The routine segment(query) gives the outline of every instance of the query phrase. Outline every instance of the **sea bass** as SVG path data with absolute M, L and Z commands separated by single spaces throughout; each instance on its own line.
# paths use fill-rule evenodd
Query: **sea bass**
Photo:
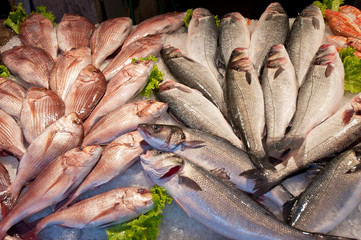
M 325 25 L 321 11 L 316 5 L 310 4 L 301 11 L 296 18 L 293 24 L 286 41 L 285 44 L 287 51 L 295 70 L 297 78 L 298 87 L 301 87 L 305 79 L 306 74 L 320 45 L 322 44 L 325 33 Z
M 53 91 L 45 88 L 33 87 L 29 88 L 23 101 L 20 118 L 20 120 L 23 132 L 26 139 L 29 144 L 38 136 L 49 126 L 65 114 L 65 105 L 62 99 Z
M 92 63 L 95 67 L 99 68 L 106 58 L 118 49 L 122 45 L 129 34 L 132 26 L 132 20 L 128 17 L 117 17 L 104 21 L 97 26 L 91 36 L 90 41 L 90 48 L 92 52 Z
M 280 3 L 275 2 L 270 4 L 260 17 L 259 21 L 257 22 L 256 26 L 251 35 L 251 40 L 249 48 L 250 58 L 258 75 L 260 75 L 268 52 L 271 46 L 280 44 L 284 44 L 289 31 L 289 20 L 287 15 Z
M 56 225 L 80 229 L 85 228 L 105 227 L 113 224 L 117 224 L 129 221 L 151 210 L 154 206 L 152 195 L 148 190 L 136 187 L 123 187 L 106 192 L 81 201 L 63 210 L 54 213 L 44 218 L 36 225 L 35 232 L 38 233 L 47 226 Z
M 90 171 L 99 159 L 102 151 L 102 147 L 94 145 L 96 146 L 79 147 L 68 151 L 56 158 L 53 162 L 46 166 L 42 172 L 36 177 L 34 181 L 29 184 L 29 187 L 25 193 L 19 199 L 17 203 L 11 211 L 4 217 L 0 223 L 0 238 L 4 238 L 3 237 L 10 227 L 19 222 L 23 219 L 50 206 L 59 202 L 62 200 L 77 187 Z
M 9 79 L 4 77 L 0 77 L 0 109 L 17 119 L 19 119 L 22 106 L 22 101 L 26 94 L 26 90 L 24 87 L 17 83 Z

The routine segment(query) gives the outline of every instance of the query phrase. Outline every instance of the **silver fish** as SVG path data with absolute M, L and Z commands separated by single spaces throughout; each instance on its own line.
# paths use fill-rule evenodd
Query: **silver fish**
M 285 43 L 286 48 L 292 63 L 295 69 L 296 74 L 297 78 L 298 86 L 301 87 L 305 79 L 308 70 L 312 63 L 314 57 L 318 49 L 322 44 L 325 33 L 325 25 L 321 11 L 316 5 L 310 4 L 301 11 L 296 18 L 293 24 Z
M 15 82 L 7 78 L 1 77 L 0 78 L 0 109 L 17 119 L 19 119 L 22 106 L 22 101 L 26 94 L 26 89 L 22 86 Z
M 97 68 L 90 64 L 81 70 L 75 81 L 69 90 L 66 96 L 64 101 L 65 105 L 65 114 L 68 114 L 72 112 L 76 112 L 83 121 L 87 116 L 88 116 L 98 103 L 103 96 L 105 92 L 107 87 L 107 83 L 105 78 L 102 72 Z
M 16 122 L 15 119 L 5 112 L 0 109 L 0 153 L 5 154 L 9 153 L 13 155 L 19 160 L 20 160 L 26 151 L 23 141 L 22 131 Z
M 16 205 L 11 210 L 2 220 L 0 223 L 0 238 L 3 238 L 5 234 L 10 228 L 10 227 L 19 222 L 23 219 L 50 206 L 59 202 L 62 200 L 77 187 L 90 171 L 99 159 L 102 151 L 102 147 L 94 145 L 96 146 L 79 147 L 68 151 L 55 159 L 52 163 L 48 164 L 29 186 L 27 190 L 19 199 Z
M 49 88 L 49 84 L 50 76 L 52 70 L 54 66 L 54 62 L 51 56 L 44 50 L 40 48 L 29 46 L 18 46 L 6 51 L 1 53 L 2 61 L 7 67 L 14 75 L 18 75 L 24 81 L 33 85 L 42 87 Z
M 262 14 L 253 31 L 251 35 L 251 40 L 250 44 L 249 49 L 250 56 L 249 57 L 255 68 L 258 75 L 260 75 L 268 52 L 269 52 L 271 46 L 280 44 L 284 44 L 289 31 L 289 20 L 287 15 L 280 3 L 276 2 L 272 2 Z
M 79 15 L 73 14 L 67 14 L 66 12 L 63 16 L 57 27 L 57 37 L 59 45 L 59 48 L 64 54 L 74 48 L 89 47 L 90 38 L 92 34 L 95 29 L 95 25 L 91 22 L 85 17 Z
M 22 43 L 26 46 L 31 46 L 40 48 L 46 51 L 53 59 L 55 61 L 57 60 L 58 48 L 58 42 L 56 32 L 53 23 L 48 19 L 42 15 L 38 13 L 33 13 L 25 19 L 20 28 L 19 37 Z
M 105 227 L 111 224 L 123 223 L 124 222 L 129 221 L 152 209 L 154 206 L 151 193 L 145 189 L 136 187 L 123 187 L 106 192 L 81 201 L 65 209 L 49 215 L 38 222 L 35 229 L 35 233 L 39 233 L 44 228 L 51 225 L 57 225 L 65 227 L 77 228 L 79 229 L 86 228 Z
M 98 144 L 106 144 L 111 142 L 122 134 L 135 130 L 138 124 L 143 123 L 155 121 L 157 119 L 167 110 L 168 106 L 166 103 L 161 102 L 153 100 L 141 100 L 134 102 L 128 103 L 115 109 L 107 114 L 94 125 L 89 132 L 85 137 L 83 141 L 83 145 Z
M 335 46 L 332 44 L 324 44 L 320 46 L 318 51 L 306 77 L 305 81 L 299 90 L 296 109 L 291 128 L 284 137 L 277 145 L 278 150 L 297 149 L 303 142 L 310 130 L 335 113 L 339 108 L 342 102 L 344 93 L 344 67 Z
M 104 21 L 97 26 L 91 36 L 90 41 L 90 48 L 92 52 L 92 63 L 95 67 L 99 68 L 106 58 L 118 49 L 122 45 L 129 34 L 132 26 L 132 20 L 128 17 L 117 17 L 119 18 L 114 18 Z
M 54 122 L 63 116 L 65 112 L 65 105 L 62 99 L 53 91 L 45 88 L 33 87 L 29 88 L 23 101 L 20 118 L 20 121 L 23 132 L 26 139 L 29 144 L 38 136 L 49 126 Z

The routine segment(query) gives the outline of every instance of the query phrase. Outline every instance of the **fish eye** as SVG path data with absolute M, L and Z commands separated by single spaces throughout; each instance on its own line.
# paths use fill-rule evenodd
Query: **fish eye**
M 80 119 L 75 119 L 77 120 L 73 120 L 73 123 L 77 125 L 80 124 Z
M 39 89 L 42 91 L 48 90 L 47 89 L 43 87 L 44 88 Z
M 150 100 L 149 103 L 152 104 L 154 103 L 154 100 Z
M 160 131 L 160 127 L 157 125 L 153 125 L 153 129 L 155 132 L 159 132 Z
M 82 151 L 84 148 L 85 147 L 82 146 L 78 147 L 78 151 Z
M 145 193 L 145 189 L 140 189 L 139 188 L 138 193 L 143 194 Z

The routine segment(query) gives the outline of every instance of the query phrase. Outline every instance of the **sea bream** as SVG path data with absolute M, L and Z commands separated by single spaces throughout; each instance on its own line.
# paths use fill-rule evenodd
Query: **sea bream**
M 0 223 L 0 238 L 3 238 L 5 234 L 10 228 L 12 226 L 27 217 L 63 200 L 65 198 L 77 187 L 91 170 L 99 159 L 102 151 L 102 147 L 95 145 L 94 146 L 80 147 L 72 149 L 66 152 L 47 165 L 40 174 L 36 177 L 34 181 L 29 184 L 29 187 L 25 193 L 21 196 L 16 204 Z
M 24 98 L 26 94 L 26 90 L 24 87 L 17 83 L 9 79 L 4 77 L 0 77 L 0 109 L 17 119 L 19 119 L 21 111 L 23 98 Z

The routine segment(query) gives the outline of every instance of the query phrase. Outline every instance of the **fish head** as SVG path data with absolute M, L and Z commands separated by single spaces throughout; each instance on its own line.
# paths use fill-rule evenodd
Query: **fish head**
M 99 159 L 102 152 L 102 147 L 98 145 L 91 145 L 87 146 L 80 146 L 69 151 L 64 155 L 67 156 L 63 158 L 63 165 L 69 167 L 73 167 L 77 168 L 82 167 L 93 167 Z
M 207 17 L 213 17 L 212 13 L 207 9 L 203 8 L 197 8 L 193 10 L 192 20 L 193 18 L 195 19 L 199 19 Z
M 138 102 L 136 108 L 136 113 L 140 118 L 144 117 L 151 116 L 154 118 L 158 118 L 164 114 L 167 110 L 168 108 L 168 104 L 166 103 L 154 100 L 143 100 L 145 101 Z
M 149 75 L 153 69 L 154 63 L 156 63 L 152 60 L 137 60 L 132 63 L 126 66 L 124 69 L 127 73 L 129 76 L 134 77 L 141 76 L 145 76 L 143 75 L 149 76 Z
M 137 212 L 144 213 L 150 210 L 154 205 L 152 194 L 149 190 L 143 188 L 133 187 L 128 187 L 124 193 L 124 194 L 121 199 L 127 208 Z
M 253 65 L 249 57 L 248 49 L 246 48 L 235 48 L 232 52 L 231 54 L 230 61 L 228 68 L 232 69 L 236 71 L 245 71 L 253 69 Z
M 82 120 L 77 113 L 73 112 L 72 112 L 62 117 L 55 122 L 57 128 L 59 132 L 66 132 L 72 134 L 77 134 L 81 135 L 81 139 L 83 135 L 83 124 Z
M 133 131 L 122 135 L 115 140 L 107 146 L 113 146 L 117 147 L 120 145 L 124 146 L 128 148 L 138 148 L 139 146 L 143 148 L 143 149 L 147 149 L 148 147 L 148 145 L 144 140 L 138 131 Z
M 82 82 L 89 82 L 98 81 L 100 81 L 103 77 L 105 82 L 105 78 L 102 72 L 92 64 L 90 64 L 81 70 L 77 78 L 79 80 Z
M 151 146 L 157 149 L 165 151 L 172 151 L 178 148 L 178 147 L 182 147 L 186 139 L 186 137 L 183 131 L 180 127 L 172 125 L 154 124 L 141 124 L 136 128 L 145 141 Z
M 183 56 L 183 53 L 180 51 L 181 50 L 170 45 L 166 45 L 165 47 L 164 45 L 160 52 L 162 57 L 167 59 L 178 58 Z

